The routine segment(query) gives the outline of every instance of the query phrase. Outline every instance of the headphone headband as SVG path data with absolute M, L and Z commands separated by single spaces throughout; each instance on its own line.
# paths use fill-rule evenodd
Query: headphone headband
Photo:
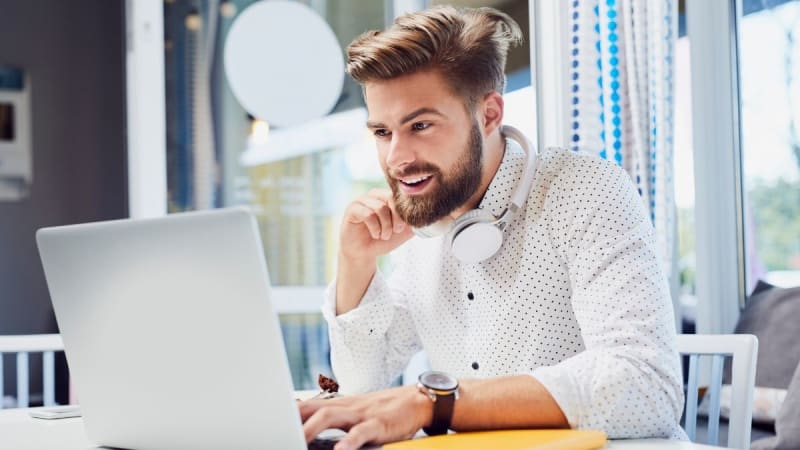
M 518 210 L 522 208 L 531 188 L 536 168 L 538 152 L 526 135 L 516 128 L 508 125 L 503 125 L 501 129 L 501 133 L 504 137 L 509 138 L 517 142 L 526 154 L 526 158 L 522 173 L 522 177 L 512 193 L 509 207 L 502 213 L 498 219 L 502 227 L 509 223 Z

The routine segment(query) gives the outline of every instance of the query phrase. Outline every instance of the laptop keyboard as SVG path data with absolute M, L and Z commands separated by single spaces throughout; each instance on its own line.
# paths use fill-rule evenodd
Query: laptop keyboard
M 332 450 L 338 441 L 331 439 L 313 439 L 308 445 L 308 450 Z

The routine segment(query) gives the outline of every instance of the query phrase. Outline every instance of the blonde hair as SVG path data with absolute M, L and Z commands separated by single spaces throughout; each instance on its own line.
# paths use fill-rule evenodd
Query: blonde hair
M 481 97 L 493 91 L 503 94 L 505 86 L 504 70 L 509 46 L 518 44 L 523 40 L 519 25 L 508 15 L 490 7 L 456 9 L 451 6 L 439 6 L 398 17 L 392 26 L 383 31 L 368 31 L 354 40 L 347 49 L 347 73 L 362 85 L 368 82 L 387 80 L 424 70 L 437 70 L 444 76 L 454 93 L 462 97 L 471 111 Z

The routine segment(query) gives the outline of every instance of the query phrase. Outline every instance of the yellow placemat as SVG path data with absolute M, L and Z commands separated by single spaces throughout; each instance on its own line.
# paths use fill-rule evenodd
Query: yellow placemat
M 484 450 L 488 449 L 501 450 L 555 450 L 559 449 L 578 450 L 591 450 L 603 447 L 606 442 L 606 434 L 600 431 L 588 430 L 502 430 L 498 431 L 466 432 L 403 441 L 384 445 L 383 448 L 389 450 Z

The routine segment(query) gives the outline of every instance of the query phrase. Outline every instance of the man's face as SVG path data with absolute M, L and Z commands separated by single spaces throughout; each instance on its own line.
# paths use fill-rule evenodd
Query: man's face
M 368 126 L 375 135 L 381 165 L 393 193 L 397 212 L 404 221 L 413 227 L 422 227 L 437 221 L 461 207 L 474 195 L 481 182 L 483 145 L 483 137 L 476 119 L 468 113 L 461 98 L 451 93 L 442 77 L 436 72 L 428 71 L 405 76 L 393 80 L 367 83 L 365 87 L 366 101 L 369 112 Z

